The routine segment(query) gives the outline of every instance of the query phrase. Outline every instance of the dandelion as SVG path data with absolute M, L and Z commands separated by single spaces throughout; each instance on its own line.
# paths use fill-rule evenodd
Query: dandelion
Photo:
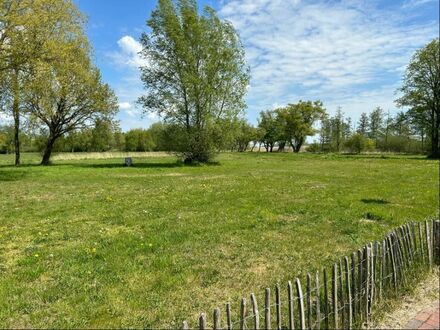
M 92 248 L 92 252 L 95 253 L 96 253 L 96 248 Z
M 34 254 L 34 255 L 37 259 L 39 256 L 39 254 Z
M 149 247 L 152 247 L 154 245 L 151 243 L 149 243 Z

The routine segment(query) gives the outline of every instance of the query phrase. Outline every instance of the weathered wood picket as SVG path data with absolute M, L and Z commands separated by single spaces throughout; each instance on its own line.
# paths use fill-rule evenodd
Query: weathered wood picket
M 294 287 L 291 281 L 287 283 L 285 295 L 287 299 L 286 303 L 282 303 L 282 286 L 276 284 L 274 302 L 271 297 L 271 288 L 265 288 L 264 311 L 260 311 L 255 293 L 250 295 L 250 308 L 246 307 L 246 299 L 242 298 L 238 316 L 234 320 L 230 302 L 226 304 L 224 320 L 219 308 L 214 309 L 212 322 L 208 321 L 205 313 L 201 313 L 198 322 L 191 324 L 186 321 L 183 322 L 183 329 L 197 328 L 201 330 L 210 329 L 330 329 L 368 327 L 375 312 L 375 307 L 389 296 L 395 296 L 414 274 L 431 268 L 433 264 L 440 265 L 440 221 L 431 220 L 424 223 L 412 223 L 402 226 L 391 232 L 380 242 L 369 243 L 349 257 L 345 256 L 333 265 L 329 279 L 327 269 L 322 270 L 322 280 L 318 271 L 314 277 L 307 273 L 305 289 L 304 294 L 300 278 L 295 278 Z M 260 322 L 260 315 L 264 315 L 264 322 Z

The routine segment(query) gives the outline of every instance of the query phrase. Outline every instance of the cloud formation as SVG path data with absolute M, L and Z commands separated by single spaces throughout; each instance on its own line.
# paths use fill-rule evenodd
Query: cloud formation
M 110 53 L 109 56 L 114 63 L 122 67 L 128 67 L 134 69 L 138 69 L 139 67 L 147 65 L 147 61 L 139 55 L 142 49 L 142 45 L 136 40 L 132 36 L 126 35 L 119 39 L 117 43 L 118 45 L 118 51 Z
M 220 9 L 220 15 L 233 23 L 240 35 L 245 46 L 247 59 L 251 69 L 251 87 L 248 93 L 249 117 L 254 119 L 259 111 L 269 108 L 274 104 L 296 102 L 300 99 L 322 99 L 326 105 L 333 107 L 340 104 L 351 115 L 358 116 L 360 112 L 369 110 L 377 106 L 391 107 L 395 97 L 394 92 L 406 65 L 415 49 L 422 46 L 439 34 L 436 22 L 416 22 L 407 20 L 404 10 L 378 8 L 374 1 L 361 1 L 349 0 L 320 2 L 293 0 L 225 0 Z M 411 0 L 414 3 L 428 0 Z

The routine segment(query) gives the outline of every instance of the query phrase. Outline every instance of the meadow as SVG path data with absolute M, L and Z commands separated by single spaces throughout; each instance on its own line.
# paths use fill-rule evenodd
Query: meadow
M 393 155 L 323 155 L 279 153 L 226 153 L 219 156 L 216 163 L 202 166 L 185 166 L 177 162 L 175 157 L 166 154 L 136 155 L 134 167 L 123 167 L 123 158 L 83 157 L 56 156 L 53 166 L 45 167 L 37 166 L 39 158 L 31 154 L 24 154 L 24 166 L 14 169 L 11 156 L 0 154 L 0 328 L 31 328 L 172 327 L 179 326 L 184 319 L 195 320 L 199 312 L 208 311 L 230 300 L 236 312 L 238 299 L 252 292 L 261 292 L 266 288 L 331 264 L 335 259 L 353 251 L 366 243 L 380 238 L 391 229 L 410 220 L 419 221 L 439 216 L 439 162 L 421 157 Z

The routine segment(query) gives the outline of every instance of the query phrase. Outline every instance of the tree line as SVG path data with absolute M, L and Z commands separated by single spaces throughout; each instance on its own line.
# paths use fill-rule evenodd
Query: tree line
M 20 165 L 20 150 L 24 147 L 42 150 L 42 165 L 48 165 L 53 151 L 156 150 L 174 151 L 187 163 L 208 162 L 218 152 L 224 150 L 246 151 L 264 148 L 267 152 L 290 150 L 297 152 L 305 149 L 316 152 L 360 152 L 367 150 L 410 152 L 427 152 L 433 157 L 439 157 L 440 103 L 440 71 L 439 40 L 435 39 L 414 54 L 404 76 L 397 105 L 408 110 L 392 116 L 379 108 L 361 116 L 359 122 L 353 123 L 340 109 L 331 117 L 321 101 L 301 101 L 276 109 L 261 112 L 256 127 L 243 120 L 246 107 L 245 96 L 250 80 L 250 70 L 245 60 L 245 51 L 238 34 L 231 23 L 220 19 L 212 8 L 199 9 L 196 0 L 159 0 L 147 23 L 149 31 L 141 36 L 142 50 L 140 54 L 148 64 L 140 68 L 145 94 L 139 97 L 138 103 L 145 113 L 156 113 L 163 122 L 146 130 L 133 130 L 123 134 L 112 121 L 118 109 L 116 96 L 110 87 L 102 81 L 100 73 L 92 61 L 92 50 L 84 31 L 85 19 L 71 0 L 0 0 L 0 110 L 12 117 L 13 127 L 1 127 L 0 142 L 4 151 L 15 153 L 15 164 Z M 317 135 L 319 139 L 310 145 L 310 140 Z

